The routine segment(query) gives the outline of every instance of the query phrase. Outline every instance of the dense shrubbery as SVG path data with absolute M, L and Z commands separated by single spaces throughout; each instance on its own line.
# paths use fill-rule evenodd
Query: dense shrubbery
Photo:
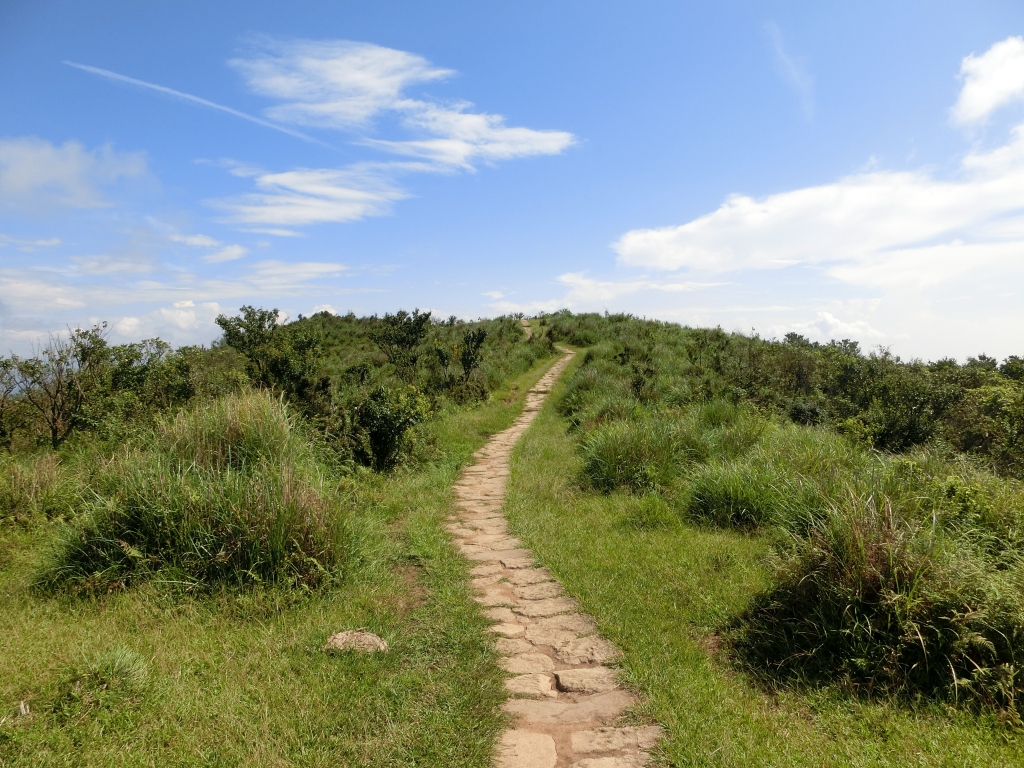
M 92 592 L 109 591 L 155 575 L 199 590 L 213 584 L 264 582 L 316 585 L 344 572 L 351 547 L 351 504 L 340 489 L 356 463 L 386 472 L 411 455 L 417 426 L 437 412 L 484 398 L 487 392 L 554 351 L 549 340 L 527 341 L 514 317 L 467 324 L 453 319 L 438 323 L 421 311 L 366 318 L 320 315 L 282 323 L 278 312 L 246 306 L 237 317 L 218 317 L 224 338 L 210 349 L 189 346 L 175 351 L 159 339 L 124 345 L 108 345 L 102 326 L 52 338 L 36 357 L 0 359 L 0 524 L 51 520 L 57 527 L 52 550 L 36 576 L 40 588 Z
M 558 406 L 580 438 L 584 484 L 604 492 L 620 489 L 658 499 L 647 519 L 665 521 L 667 507 L 681 520 L 771 533 L 777 543 L 772 584 L 729 629 L 736 654 L 761 674 L 775 679 L 840 682 L 863 692 L 932 696 L 993 706 L 1016 718 L 1024 700 L 1024 486 L 1020 484 L 1023 418 L 1020 359 L 1011 357 L 1000 366 L 984 355 L 967 362 L 903 363 L 884 352 L 863 357 L 854 343 L 812 344 L 794 335 L 778 342 L 613 316 L 555 314 L 544 319 L 554 339 L 591 345 Z
M 50 557 L 37 576 L 40 586 L 51 588 L 68 585 L 76 590 L 109 591 L 158 572 L 165 578 L 195 587 L 223 582 L 232 583 L 287 581 L 314 585 L 345 567 L 348 508 L 339 495 L 337 480 L 331 480 L 314 451 L 281 402 L 266 393 L 252 392 L 221 399 L 159 421 L 149 439 L 120 451 L 108 460 L 92 481 L 93 494 L 74 521 L 60 528 Z

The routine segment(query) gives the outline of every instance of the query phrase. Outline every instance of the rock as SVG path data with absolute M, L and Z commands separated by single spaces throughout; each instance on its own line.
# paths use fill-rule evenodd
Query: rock
M 512 694 L 534 698 L 556 698 L 558 693 L 553 684 L 551 675 L 542 673 L 533 673 L 520 675 L 506 680 L 505 685 Z
M 503 573 L 504 569 L 500 564 L 494 564 L 488 563 L 476 566 L 470 570 L 470 573 L 475 576 L 488 576 Z
M 634 754 L 630 755 L 595 758 L 587 758 L 573 763 L 570 768 L 641 768 L 647 764 L 647 757 Z
M 516 613 L 529 617 L 546 617 L 561 613 L 574 611 L 577 606 L 574 600 L 567 598 L 553 598 L 542 600 L 521 602 L 512 608 Z
M 521 624 L 511 623 L 502 623 L 490 627 L 489 631 L 511 638 L 523 636 L 525 634 L 526 626 Z
M 503 623 L 515 623 L 516 617 L 509 608 L 491 608 L 485 611 L 484 610 L 484 615 L 496 622 Z
M 326 652 L 340 652 L 350 650 L 355 650 L 367 653 L 388 651 L 388 644 L 384 639 L 363 629 L 345 631 L 333 634 L 327 640 L 322 650 Z
M 596 632 L 596 626 L 592 619 L 586 616 L 576 613 L 562 615 L 540 619 L 535 623 L 539 626 L 561 629 L 577 633 L 580 635 L 588 635 Z
M 465 547 L 463 547 L 463 553 L 468 559 L 480 561 L 499 561 L 506 567 L 513 567 L 507 565 L 507 562 L 529 562 L 532 566 L 532 560 L 527 559 L 532 557 L 532 551 L 525 549 L 497 550 L 491 550 L 477 551 L 478 548 L 467 552 Z
M 474 600 L 478 603 L 489 606 L 511 605 L 515 602 L 508 588 L 503 585 L 492 585 L 482 590 L 482 594 L 475 595 Z
M 473 588 L 482 590 L 485 587 L 493 584 L 498 583 L 502 580 L 503 576 L 501 573 L 496 573 L 491 575 L 474 578 L 471 583 Z
M 523 717 L 526 722 L 550 724 L 565 723 L 611 722 L 621 715 L 624 710 L 635 703 L 635 699 L 625 691 L 615 690 L 604 693 L 588 696 L 575 703 L 554 701 L 509 700 L 502 706 L 505 712 Z
M 501 558 L 501 565 L 508 569 L 519 569 L 532 568 L 535 563 L 534 559 L 531 557 L 516 556 L 514 557 Z
M 557 761 L 557 754 L 553 738 L 546 734 L 523 731 L 517 729 L 508 731 L 503 735 L 499 743 L 498 754 L 496 762 L 496 768 L 554 768 Z
M 547 627 L 536 625 L 526 626 L 525 636 L 531 643 L 542 646 L 545 645 L 558 649 L 577 639 L 578 635 L 573 632 L 552 627 Z
M 497 651 L 504 656 L 511 656 L 520 654 L 533 652 L 535 649 L 532 643 L 522 639 L 502 638 L 495 642 L 495 646 Z
M 574 732 L 571 737 L 571 744 L 574 754 L 587 754 L 625 750 L 648 750 L 654 746 L 661 737 L 661 728 L 657 726 L 640 727 L 603 728 Z
M 554 582 L 547 582 L 534 584 L 529 586 L 517 587 L 514 590 L 515 595 L 522 599 L 531 600 L 538 600 L 559 597 L 563 594 L 560 586 Z
M 536 653 L 527 653 L 501 659 L 501 666 L 510 672 L 517 674 L 548 672 L 554 670 L 554 663 L 552 659 L 544 654 Z
M 509 581 L 516 586 L 523 586 L 553 580 L 553 577 L 548 569 L 534 568 L 525 568 L 517 571 L 509 577 Z
M 578 693 L 600 693 L 618 688 L 618 681 L 614 671 L 604 667 L 595 667 L 582 669 L 564 670 L 555 673 L 557 688 L 562 691 Z
M 556 650 L 558 659 L 568 664 L 590 664 L 595 663 L 599 664 L 615 658 L 619 655 L 618 651 L 609 641 L 595 635 L 574 640 Z

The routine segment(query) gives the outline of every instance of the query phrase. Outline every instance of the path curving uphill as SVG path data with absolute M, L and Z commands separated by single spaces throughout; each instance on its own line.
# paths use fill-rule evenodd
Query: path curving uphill
M 495 623 L 490 629 L 500 637 L 496 643 L 504 668 L 514 676 L 506 681 L 511 697 L 504 707 L 517 721 L 502 737 L 496 762 L 498 768 L 632 768 L 646 764 L 649 750 L 661 735 L 658 727 L 613 727 L 613 723 L 636 699 L 618 683 L 615 670 L 605 665 L 619 655 L 613 645 L 595 633 L 595 624 L 562 589 L 549 570 L 537 566 L 534 553 L 510 536 L 502 510 L 513 445 L 536 417 L 552 385 L 574 354 L 567 349 L 564 354 L 528 393 L 522 414 L 510 428 L 496 435 L 475 454 L 478 462 L 467 468 L 454 487 L 458 502 L 448 527 L 465 557 L 478 563 L 472 570 L 476 599 Z

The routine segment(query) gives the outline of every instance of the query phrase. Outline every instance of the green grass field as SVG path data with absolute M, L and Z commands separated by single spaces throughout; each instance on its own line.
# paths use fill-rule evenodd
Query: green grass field
M 0 527 L 0 765 L 53 766 L 487 766 L 504 720 L 498 708 L 506 695 L 482 617 L 469 596 L 465 566 L 441 525 L 451 503 L 449 488 L 473 450 L 515 418 L 525 393 L 551 361 L 519 377 L 484 404 L 445 415 L 431 425 L 424 448 L 433 459 L 389 475 L 360 474 L 357 485 L 358 561 L 346 583 L 314 592 L 282 587 L 227 589 L 200 598 L 149 583 L 100 598 L 43 597 L 28 586 L 51 533 L 48 524 Z M 386 638 L 392 650 L 379 655 L 325 654 L 319 650 L 330 633 L 364 626 Z M 25 702 L 32 714 L 19 716 L 19 702 Z
M 771 548 L 767 538 L 728 530 L 696 527 L 664 513 L 653 498 L 617 492 L 610 495 L 581 490 L 579 452 L 554 408 L 571 367 L 532 427 L 515 450 L 507 507 L 514 532 L 532 548 L 597 621 L 602 632 L 622 649 L 625 679 L 646 697 L 635 716 L 663 724 L 667 737 L 658 756 L 665 764 L 677 766 L 997 766 L 1024 765 L 1024 735 L 995 717 L 937 704 L 864 700 L 829 687 L 765 690 L 741 671 L 718 646 L 718 630 L 747 606 L 769 576 L 764 560 Z

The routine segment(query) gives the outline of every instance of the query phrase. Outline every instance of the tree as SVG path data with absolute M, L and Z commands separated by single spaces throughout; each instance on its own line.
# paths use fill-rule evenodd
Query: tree
M 473 370 L 480 366 L 483 357 L 481 349 L 487 335 L 486 329 L 467 330 L 459 347 L 459 356 L 463 371 L 463 382 L 468 381 Z
M 15 360 L 7 358 L 0 358 L 0 447 L 9 448 L 12 436 L 13 428 L 10 422 L 11 413 L 14 402 L 13 395 L 17 388 L 17 373 Z
M 51 445 L 56 449 L 75 427 L 87 394 L 94 389 L 102 369 L 109 360 L 109 348 L 104 337 L 105 323 L 88 330 L 74 329 L 67 338 L 50 337 L 48 345 L 35 357 L 27 359 L 12 358 L 15 371 L 15 386 L 26 402 L 39 413 L 50 435 Z
M 422 313 L 417 309 L 411 314 L 401 309 L 397 314 L 386 314 L 370 333 L 371 338 L 397 369 L 400 375 L 404 377 L 408 376 L 418 359 L 414 351 L 426 336 L 431 316 L 429 311 Z
M 308 410 L 329 390 L 329 378 L 317 378 L 320 365 L 323 340 L 321 335 L 306 329 L 296 329 L 278 324 L 279 314 L 278 309 L 266 310 L 243 305 L 240 317 L 217 316 L 216 323 L 224 330 L 224 342 L 246 357 L 246 372 L 255 384 L 283 393 Z

